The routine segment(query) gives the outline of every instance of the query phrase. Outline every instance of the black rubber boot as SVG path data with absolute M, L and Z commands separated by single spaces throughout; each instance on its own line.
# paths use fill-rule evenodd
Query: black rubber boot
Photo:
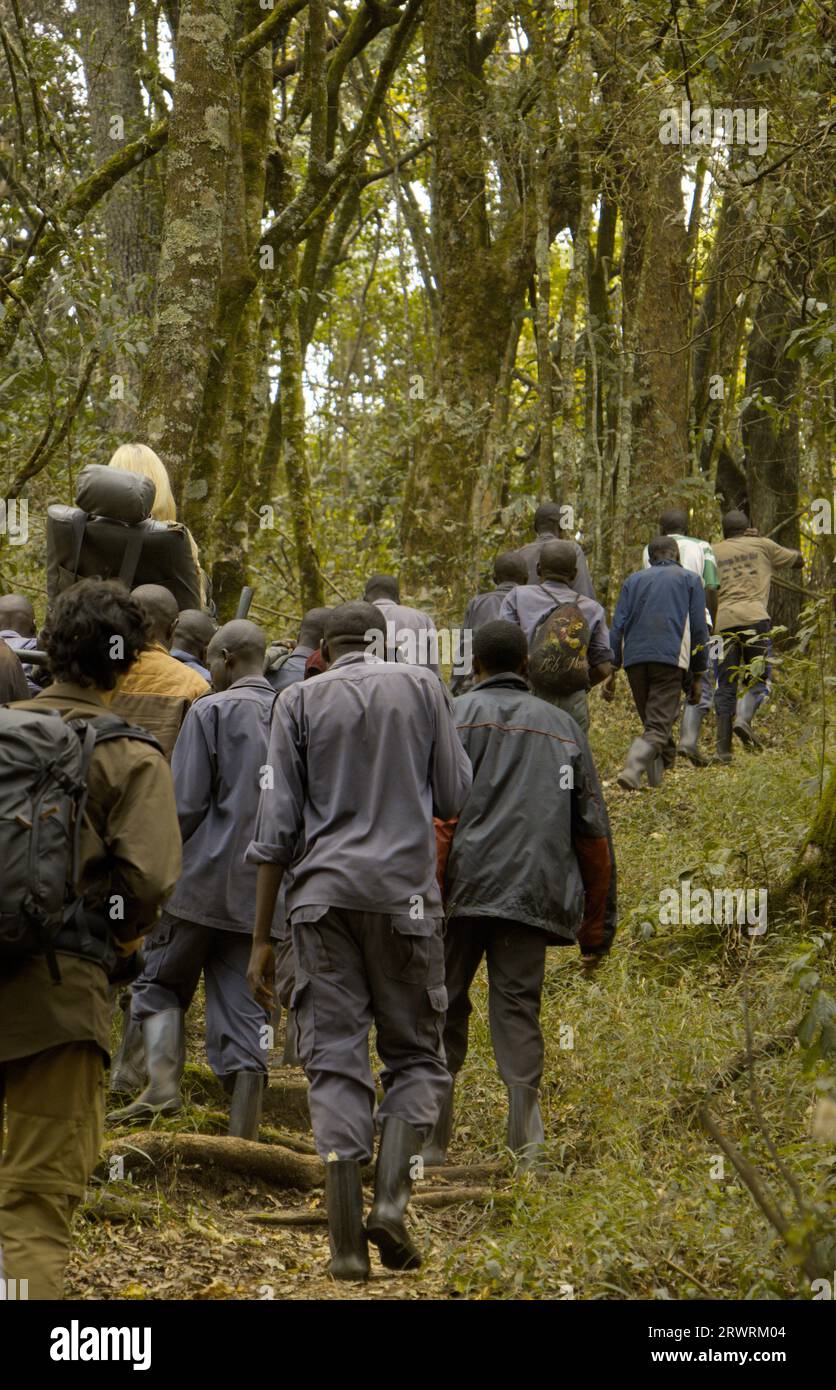
M 253 1141 L 257 1141 L 261 1114 L 265 1077 L 262 1072 L 236 1072 L 230 1106 L 228 1134 L 233 1137 L 239 1137 Z
M 716 719 L 716 750 L 713 761 L 722 764 L 730 764 L 732 760 L 732 733 L 733 715 L 729 713 L 719 713 Z
M 123 1123 L 136 1119 L 146 1119 L 158 1114 L 173 1114 L 181 1109 L 180 1083 L 185 1065 L 185 1043 L 184 1012 L 179 1009 L 168 1009 L 144 1019 L 142 1029 L 149 1083 L 136 1101 L 124 1108 L 110 1113 L 107 1118 L 110 1123 Z
M 334 1160 L 326 1162 L 326 1199 L 331 1257 L 329 1271 L 334 1279 L 364 1281 L 369 1277 L 370 1267 L 367 1239 L 363 1224 L 363 1194 L 360 1162 L 355 1160 Z
M 302 1067 L 302 1061 L 297 1048 L 297 1032 L 296 1013 L 294 1009 L 288 1009 L 286 1014 L 285 1027 L 285 1036 L 284 1049 L 280 1065 Z
M 664 755 L 660 752 L 656 752 L 647 767 L 647 777 L 648 785 L 654 788 L 661 785 L 666 768 L 665 767 Z
M 428 1166 L 439 1166 L 447 1163 L 447 1152 L 452 1131 L 454 1104 L 454 1082 L 451 1077 L 450 1087 L 442 1103 L 439 1115 L 427 1142 L 422 1150 L 423 1162 Z
M 700 767 L 707 766 L 708 758 L 700 752 L 698 746 L 701 728 L 705 713 L 698 705 L 685 704 L 680 725 L 680 736 L 677 749 L 679 754 L 688 758 L 693 765 Z
M 633 741 L 628 752 L 624 767 L 618 775 L 617 780 L 620 787 L 629 790 L 638 790 L 641 785 L 642 776 L 646 773 L 657 755 L 654 747 L 642 737 L 637 737 Z
M 545 1135 L 539 1105 L 539 1093 L 533 1086 L 512 1086 L 508 1088 L 509 1107 L 507 1137 L 508 1147 L 518 1155 L 517 1171 L 526 1172 L 542 1158 Z
M 129 998 L 126 1006 L 122 1011 L 122 1030 L 120 1044 L 111 1066 L 109 1085 L 110 1092 L 115 1096 L 127 1096 L 134 1095 L 144 1087 L 146 1077 L 144 1043 L 140 1024 L 132 1016 Z
M 411 1270 L 419 1268 L 422 1262 L 420 1253 L 411 1238 L 404 1223 L 404 1217 L 411 1193 L 412 1183 L 410 1172 L 413 1162 L 421 1155 L 422 1141 L 417 1130 L 398 1117 L 389 1117 L 384 1122 L 376 1166 L 374 1202 L 366 1224 L 367 1239 L 377 1245 L 382 1264 L 388 1269 Z
M 761 745 L 754 733 L 751 726 L 757 708 L 756 697 L 753 691 L 747 691 L 737 702 L 736 710 L 733 722 L 733 732 L 747 748 L 754 750 L 760 749 Z

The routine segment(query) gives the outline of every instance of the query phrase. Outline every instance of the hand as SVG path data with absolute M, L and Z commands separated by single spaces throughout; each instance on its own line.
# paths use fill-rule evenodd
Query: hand
M 687 697 L 687 703 L 693 706 L 698 705 L 701 697 L 701 677 L 696 675 L 693 679 L 692 685 Z
M 759 530 L 756 526 L 751 526 L 745 530 L 743 534 L 746 536 L 759 536 L 760 534 Z
M 247 980 L 254 998 L 269 1012 L 274 1008 L 275 956 L 273 946 L 269 943 L 253 945 L 247 971 Z
M 589 974 L 600 966 L 605 957 L 604 954 L 581 954 L 581 964 L 585 974 Z
M 601 697 L 607 702 L 612 702 L 615 696 L 616 688 L 616 682 L 617 672 L 613 672 L 602 684 L 601 689 Z

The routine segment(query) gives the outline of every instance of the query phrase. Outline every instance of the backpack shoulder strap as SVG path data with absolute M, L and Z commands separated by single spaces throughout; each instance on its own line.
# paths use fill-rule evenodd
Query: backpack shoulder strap
M 82 509 L 74 509 L 70 520 L 72 536 L 72 553 L 68 569 L 74 579 L 77 578 L 86 527 L 90 515 Z
M 132 587 L 143 544 L 143 532 L 139 526 L 134 526 L 129 528 L 118 579 L 129 589 Z
M 532 646 L 539 632 L 561 605 L 561 603 L 556 602 L 538 619 L 532 632 L 529 646 Z
M 119 738 L 127 738 L 147 743 L 154 747 L 162 754 L 163 750 L 157 739 L 150 733 L 141 727 L 131 724 L 115 714 L 108 713 L 87 719 L 75 719 L 68 721 L 81 735 L 81 725 L 93 731 L 93 745 Z

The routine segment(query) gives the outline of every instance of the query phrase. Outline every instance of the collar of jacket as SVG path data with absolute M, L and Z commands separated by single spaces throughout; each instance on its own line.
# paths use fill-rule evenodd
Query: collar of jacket
M 227 690 L 238 689 L 244 687 L 248 687 L 262 689 L 268 689 L 276 693 L 268 680 L 264 676 L 252 675 L 239 678 L 228 686 Z M 217 693 L 226 693 L 224 692 L 214 692 Z
M 482 690 L 486 688 L 496 687 L 518 689 L 529 693 L 529 685 L 523 676 L 513 672 L 502 672 L 491 676 L 477 684 L 473 690 Z
M 53 700 L 69 700 L 81 704 L 92 704 L 103 711 L 107 709 L 107 698 L 110 692 L 100 692 L 91 687 L 84 687 L 76 683 L 67 681 L 54 683 L 32 698 L 47 703 Z
M 388 664 L 380 658 L 366 651 L 359 651 L 357 652 L 350 652 L 342 656 L 335 661 L 330 663 L 328 670 L 333 670 L 351 664 L 355 664 L 359 662 L 364 662 L 370 664 Z

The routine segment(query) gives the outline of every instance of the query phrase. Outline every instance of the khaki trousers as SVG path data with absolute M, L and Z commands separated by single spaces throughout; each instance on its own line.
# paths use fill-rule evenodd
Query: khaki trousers
M 93 1041 L 64 1044 L 30 1056 L 0 1063 L 0 1096 L 5 1098 L 6 1140 L 0 1159 L 0 1276 L 18 1281 L 18 1298 L 22 1280 L 27 1280 L 29 1299 L 54 1300 L 63 1297 L 63 1279 L 71 1242 L 71 1220 L 96 1164 L 104 1126 L 104 1072 L 102 1051 Z

